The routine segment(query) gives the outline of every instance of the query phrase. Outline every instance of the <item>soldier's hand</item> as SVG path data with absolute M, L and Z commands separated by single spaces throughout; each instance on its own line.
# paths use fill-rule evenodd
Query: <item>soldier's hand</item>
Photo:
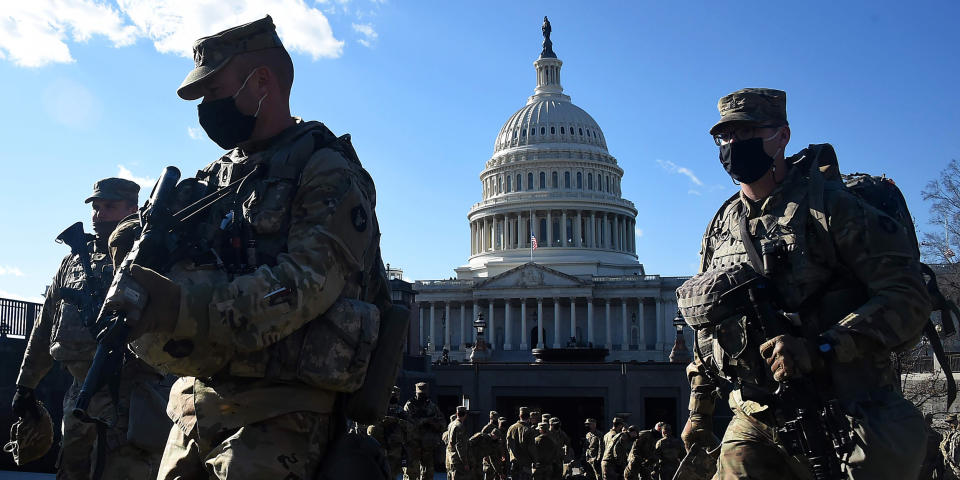
M 133 340 L 149 332 L 173 332 L 179 313 L 181 290 L 179 285 L 153 270 L 133 264 L 130 269 L 130 273 L 133 279 L 148 292 L 148 299 L 139 319 L 131 323 L 131 333 L 129 338 Z
M 13 412 L 17 417 L 24 418 L 30 415 L 34 418 L 40 418 L 40 411 L 37 405 L 37 401 L 35 396 L 34 389 L 17 385 L 11 406 Z
M 760 352 L 773 374 L 774 380 L 779 382 L 785 379 L 798 378 L 812 371 L 815 367 L 819 367 L 820 359 L 815 353 L 811 344 L 802 338 L 789 335 L 781 335 L 764 342 L 760 347 Z
M 687 451 L 691 449 L 694 444 L 707 445 L 713 446 L 718 442 L 713 433 L 712 420 L 712 416 L 694 412 L 691 412 L 687 421 L 681 434 L 681 438 Z

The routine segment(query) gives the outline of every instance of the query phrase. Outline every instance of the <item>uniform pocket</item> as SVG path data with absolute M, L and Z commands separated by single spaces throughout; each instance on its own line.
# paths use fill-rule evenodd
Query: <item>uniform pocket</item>
M 297 366 L 298 379 L 310 385 L 329 390 L 343 392 L 354 392 L 362 385 L 370 358 L 377 341 L 380 319 L 379 310 L 372 304 L 357 300 L 341 298 L 335 303 L 320 317 L 310 322 L 304 337 L 303 344 Z
M 280 232 L 289 223 L 291 199 L 295 190 L 294 186 L 290 181 L 272 178 L 259 183 L 242 204 L 242 213 L 244 218 L 253 228 L 257 234 L 268 234 Z

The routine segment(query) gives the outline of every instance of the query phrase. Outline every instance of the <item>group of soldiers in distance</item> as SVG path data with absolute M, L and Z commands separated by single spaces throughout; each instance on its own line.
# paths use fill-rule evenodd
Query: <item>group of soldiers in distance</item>
M 599 480 L 671 480 L 685 452 L 682 441 L 675 437 L 671 425 L 660 421 L 653 429 L 641 430 L 618 417 L 613 418 L 610 430 L 605 433 L 597 430 L 597 421 L 589 417 L 585 422 L 587 432 L 577 451 L 568 434 L 563 431 L 561 420 L 545 412 L 532 411 L 527 407 L 520 407 L 518 418 L 512 423 L 495 411 L 489 411 L 489 422 L 478 432 L 469 434 L 465 425 L 468 409 L 460 405 L 447 422 L 437 405 L 429 397 L 427 382 L 416 383 L 415 396 L 400 407 L 399 388 L 394 389 L 387 415 L 378 422 L 360 429 L 376 440 L 384 450 L 393 479 L 402 475 L 405 480 L 434 480 L 434 453 L 439 445 L 443 445 L 446 473 L 449 480 L 543 480 L 566 479 Z

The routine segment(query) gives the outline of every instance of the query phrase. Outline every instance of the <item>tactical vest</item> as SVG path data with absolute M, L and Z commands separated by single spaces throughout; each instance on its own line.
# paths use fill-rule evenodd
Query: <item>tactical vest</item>
M 361 167 L 347 135 L 338 139 L 318 121 L 297 125 L 297 130 L 277 147 L 256 154 L 259 158 L 236 164 L 227 156 L 198 172 L 197 179 L 208 193 L 241 180 L 235 194 L 207 210 L 195 233 L 199 247 L 192 250 L 192 258 L 179 264 L 169 273 L 172 279 L 189 283 L 198 277 L 213 277 L 213 283 L 228 282 L 233 276 L 248 273 L 262 265 L 275 266 L 280 255 L 286 253 L 293 203 L 304 167 L 314 153 L 325 148 L 336 150 L 355 165 L 360 187 L 370 214 L 369 223 L 374 240 L 356 259 L 360 264 L 355 278 L 349 278 L 339 299 L 321 316 L 262 350 L 246 353 L 235 352 L 228 346 L 216 346 L 216 339 L 159 339 L 146 335 L 131 345 L 137 355 L 161 369 L 177 375 L 207 377 L 224 374 L 235 377 L 264 378 L 285 382 L 300 383 L 339 392 L 354 392 L 362 383 L 371 352 L 376 344 L 379 324 L 379 305 L 385 303 L 383 298 L 374 298 L 374 294 L 384 295 L 383 279 L 379 256 L 379 230 L 373 210 L 375 201 L 372 178 Z M 196 190 L 196 183 L 187 183 L 187 189 Z M 179 349 L 187 340 L 189 348 Z
M 824 227 L 827 219 L 822 195 L 831 191 L 844 189 L 839 174 L 826 176 L 812 158 L 801 153 L 787 160 L 792 164 L 788 178 L 765 202 L 776 202 L 772 209 L 746 221 L 746 226 L 754 246 L 759 253 L 766 248 L 777 253 L 770 256 L 776 259 L 769 272 L 764 272 L 775 287 L 779 307 L 800 317 L 797 335 L 813 338 L 868 301 L 866 289 L 847 268 L 837 261 L 831 237 Z M 696 331 L 694 352 L 708 368 L 708 373 L 733 388 L 741 388 L 744 381 L 769 393 L 776 387 L 768 370 L 756 354 L 760 345 L 749 345 L 745 322 L 733 322 L 721 326 L 704 328 Z M 712 220 L 703 237 L 700 272 L 704 272 L 751 263 L 740 232 L 740 221 L 747 213 L 739 192 L 725 202 Z M 866 366 L 855 362 L 844 369 L 852 371 L 863 369 L 866 384 L 876 384 L 883 375 L 876 372 L 878 365 Z M 725 346 L 736 345 L 737 352 Z
M 62 362 L 91 362 L 98 343 L 92 333 L 82 325 L 83 321 L 81 314 L 76 306 L 61 299 L 57 303 L 57 313 L 54 317 L 50 335 L 50 354 L 56 360 Z M 88 241 L 92 273 L 104 288 L 95 303 L 100 305 L 113 276 L 113 268 L 111 260 L 105 252 L 98 251 L 93 240 Z M 71 254 L 69 262 L 65 266 L 63 274 L 61 288 L 82 291 L 88 280 L 78 256 Z

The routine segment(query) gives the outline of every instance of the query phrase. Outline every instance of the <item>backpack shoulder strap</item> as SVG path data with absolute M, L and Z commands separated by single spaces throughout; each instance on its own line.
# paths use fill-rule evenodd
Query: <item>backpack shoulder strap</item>
M 701 245 L 699 272 L 704 272 L 709 265 L 709 258 L 712 258 L 713 250 L 709 243 L 709 235 L 717 222 L 722 216 L 731 203 L 738 200 L 741 193 L 737 192 L 727 199 L 719 208 L 708 225 L 703 235 Z

